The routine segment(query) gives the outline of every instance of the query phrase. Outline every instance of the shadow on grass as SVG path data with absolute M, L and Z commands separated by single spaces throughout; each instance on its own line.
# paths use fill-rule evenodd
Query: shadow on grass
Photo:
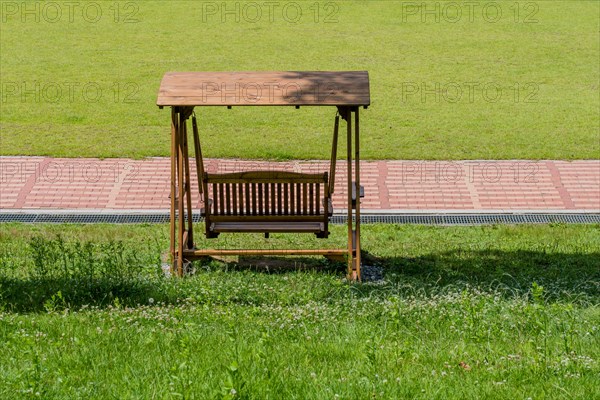
M 365 252 L 363 259 L 366 266 L 383 267 L 385 278 L 381 285 L 352 285 L 354 296 L 371 296 L 380 293 L 436 293 L 468 287 L 486 290 L 499 288 L 508 296 L 528 294 L 534 282 L 545 287 L 548 301 L 581 299 L 597 303 L 600 298 L 600 253 L 577 254 L 490 250 L 482 251 L 457 250 L 448 252 L 434 253 L 412 258 L 402 257 L 378 257 Z M 211 294 L 201 300 L 213 303 L 224 302 L 238 302 L 238 298 L 231 294 L 232 289 L 240 289 L 247 282 L 252 281 L 251 274 L 255 274 L 255 279 L 263 279 L 268 275 L 312 271 L 323 276 L 334 274 L 341 278 L 345 273 L 345 264 L 331 262 L 316 258 L 253 258 L 237 263 L 211 262 L 207 265 L 197 267 L 196 275 L 182 280 L 148 276 L 130 277 L 125 280 L 108 277 L 95 279 L 55 278 L 32 278 L 20 279 L 0 277 L 0 308 L 20 312 L 36 312 L 56 308 L 66 308 L 77 309 L 84 305 L 104 306 L 118 304 L 125 306 L 135 306 L 148 303 L 150 297 L 157 302 L 174 303 L 196 294 L 200 287 L 212 289 Z M 324 279 L 317 282 L 309 282 L 314 293 L 302 299 L 315 300 L 338 296 L 340 292 L 330 288 L 332 280 Z M 238 272 L 248 274 L 236 279 L 223 279 L 223 287 L 216 287 L 201 276 L 218 271 L 224 274 Z M 297 284 L 289 287 L 288 293 L 280 294 L 288 299 L 295 297 L 293 291 L 306 291 L 301 276 Z M 278 301 L 279 299 L 258 296 L 256 302 Z
M 546 300 L 555 301 L 560 299 L 571 300 L 580 298 L 600 300 L 600 253 L 551 253 L 523 250 L 511 251 L 489 250 L 484 251 L 455 250 L 416 257 L 376 257 L 366 254 L 364 263 L 384 266 L 386 280 L 392 283 L 409 282 L 418 288 L 434 287 L 440 290 L 466 286 L 485 289 L 500 289 L 507 295 L 522 295 L 530 292 L 534 283 L 545 287 Z
M 438 284 L 442 285 L 463 281 L 474 284 L 481 283 L 491 283 L 495 281 L 504 281 L 508 284 L 521 281 L 529 282 L 538 279 L 573 283 L 577 283 L 583 280 L 600 280 L 600 252 L 583 254 L 563 253 L 549 253 L 523 250 L 513 251 L 488 250 L 482 251 L 454 250 L 411 258 L 400 257 L 384 258 L 378 258 L 367 255 L 366 260 L 377 262 L 385 266 L 388 274 L 393 273 L 423 279 L 427 277 L 436 277 Z
M 1 277 L 0 282 L 0 308 L 4 305 L 9 311 L 28 312 L 70 308 L 77 309 L 84 305 L 90 305 L 104 307 L 113 304 L 134 305 L 147 303 L 148 298 L 157 293 L 157 283 L 146 279 L 131 279 L 120 281 L 110 278 L 101 278 L 90 280 L 67 278 L 34 278 L 18 279 Z
M 384 272 L 384 283 L 410 282 L 416 290 L 421 288 L 435 286 L 440 289 L 456 286 L 467 286 L 483 288 L 492 288 L 501 287 L 509 292 L 522 293 L 530 290 L 534 282 L 550 289 L 548 299 L 555 298 L 564 293 L 584 295 L 588 297 L 600 297 L 600 252 L 583 254 L 538 252 L 522 250 L 514 251 L 488 250 L 482 251 L 454 250 L 449 252 L 434 253 L 416 257 L 379 257 L 364 251 L 362 255 L 363 268 L 376 267 L 382 268 Z M 295 258 L 291 263 L 289 258 L 265 257 L 252 257 L 240 261 L 227 263 L 228 270 L 251 271 L 260 273 L 279 274 L 300 271 L 317 271 L 344 275 L 346 270 L 346 263 L 329 262 L 324 259 L 306 258 Z M 366 295 L 379 288 L 367 287 L 359 291 Z
M 548 253 L 522 250 L 514 251 L 487 250 L 482 251 L 456 250 L 452 251 L 433 253 L 417 257 L 380 257 L 363 251 L 362 255 L 363 265 L 383 267 L 387 280 L 402 276 L 429 280 L 434 276 L 440 285 L 452 284 L 461 281 L 474 284 L 481 283 L 490 283 L 503 279 L 512 282 L 522 280 L 529 281 L 537 279 L 573 282 L 579 282 L 583 279 L 588 280 L 600 280 L 600 252 L 583 254 L 561 253 Z M 271 274 L 305 271 L 318 271 L 344 273 L 346 266 L 345 262 L 332 262 L 322 258 L 295 257 L 291 258 L 281 257 L 240 257 L 240 261 L 224 263 L 229 270 L 248 271 Z
M 239 258 L 223 259 L 209 259 L 208 263 L 214 265 L 222 264 L 218 268 L 223 268 L 234 271 L 247 271 L 270 274 L 283 274 L 295 272 L 304 272 L 339 273 L 345 270 L 345 262 L 339 262 L 331 261 L 323 257 L 294 257 L 272 256 L 240 256 Z

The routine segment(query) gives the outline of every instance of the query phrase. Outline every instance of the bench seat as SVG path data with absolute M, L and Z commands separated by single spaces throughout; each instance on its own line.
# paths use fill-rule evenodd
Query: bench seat
M 279 222 L 273 221 L 267 222 L 240 221 L 236 222 L 213 222 L 209 228 L 211 232 L 219 233 L 224 232 L 245 232 L 268 233 L 284 233 L 289 232 L 312 233 L 319 233 L 324 231 L 324 224 L 321 222 L 303 222 L 294 221 L 293 223 L 287 222 Z

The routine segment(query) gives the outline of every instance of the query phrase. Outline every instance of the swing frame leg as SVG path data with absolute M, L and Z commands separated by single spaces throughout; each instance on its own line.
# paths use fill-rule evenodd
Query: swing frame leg
M 360 240 L 360 154 L 359 131 L 359 107 L 338 107 L 339 113 L 346 122 L 347 126 L 347 213 L 348 246 L 347 267 L 347 279 L 354 281 L 361 281 L 361 263 Z M 353 141 L 352 113 L 354 113 L 354 169 L 353 166 L 352 151 Z
M 191 199 L 191 191 L 189 161 L 189 152 L 187 142 L 187 130 L 186 123 L 194 107 L 172 107 L 171 154 L 171 211 L 170 232 L 171 244 L 170 248 L 171 256 L 171 272 L 179 276 L 184 276 L 184 252 L 194 249 L 193 236 L 193 221 Z M 186 216 L 187 218 L 187 230 L 186 227 Z
M 176 272 L 176 252 L 175 248 L 176 242 L 176 205 L 177 189 L 176 185 L 177 179 L 177 173 L 176 169 L 177 161 L 177 157 L 176 153 L 177 149 L 178 121 L 178 114 L 175 107 L 172 107 L 171 112 L 171 176 L 170 199 L 170 253 L 171 273 L 173 276 Z

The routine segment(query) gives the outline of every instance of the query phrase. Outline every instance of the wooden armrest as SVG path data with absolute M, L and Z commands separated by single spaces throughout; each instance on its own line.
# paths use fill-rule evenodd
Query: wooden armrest
M 206 214 L 205 206 L 200 209 L 200 216 L 204 217 Z M 210 209 L 212 206 L 213 201 L 214 200 L 210 199 L 208 201 L 208 208 Z
M 353 182 L 352 185 L 352 199 L 353 203 L 356 202 L 356 182 Z M 364 192 L 364 186 L 360 185 L 360 194 L 359 192 L 360 198 L 364 198 L 365 197 Z
M 331 198 L 327 199 L 324 199 L 322 200 L 322 204 L 324 209 L 327 210 L 328 215 L 332 215 L 333 213 L 333 209 L 332 202 Z M 325 204 L 325 201 L 327 200 L 327 204 Z

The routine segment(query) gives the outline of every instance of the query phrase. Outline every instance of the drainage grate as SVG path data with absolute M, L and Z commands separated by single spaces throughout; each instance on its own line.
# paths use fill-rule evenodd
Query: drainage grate
M 554 223 L 577 224 L 600 224 L 600 213 L 524 213 L 514 214 L 506 213 L 470 214 L 362 214 L 361 222 L 365 224 L 379 223 L 388 224 L 454 225 L 519 224 L 539 224 Z M 123 213 L 60 213 L 56 212 L 50 213 L 11 213 L 1 212 L 0 217 L 0 222 L 45 223 L 70 223 L 83 224 L 100 223 L 123 224 L 154 223 L 169 223 L 169 213 L 137 213 L 133 214 Z M 331 217 L 331 224 L 346 224 L 347 216 L 338 214 Z M 197 213 L 194 217 L 195 223 L 202 220 Z
M 434 225 L 478 225 L 501 224 L 540 224 L 555 223 L 578 224 L 596 224 L 600 223 L 600 214 L 586 214 L 580 213 L 576 214 L 558 213 L 532 213 L 514 214 L 506 213 L 498 214 L 494 213 L 484 214 L 477 213 L 475 214 L 437 214 L 433 215 L 423 214 L 365 215 L 361 216 L 361 223 L 415 224 Z M 345 217 L 340 223 L 345 223 L 346 219 Z

